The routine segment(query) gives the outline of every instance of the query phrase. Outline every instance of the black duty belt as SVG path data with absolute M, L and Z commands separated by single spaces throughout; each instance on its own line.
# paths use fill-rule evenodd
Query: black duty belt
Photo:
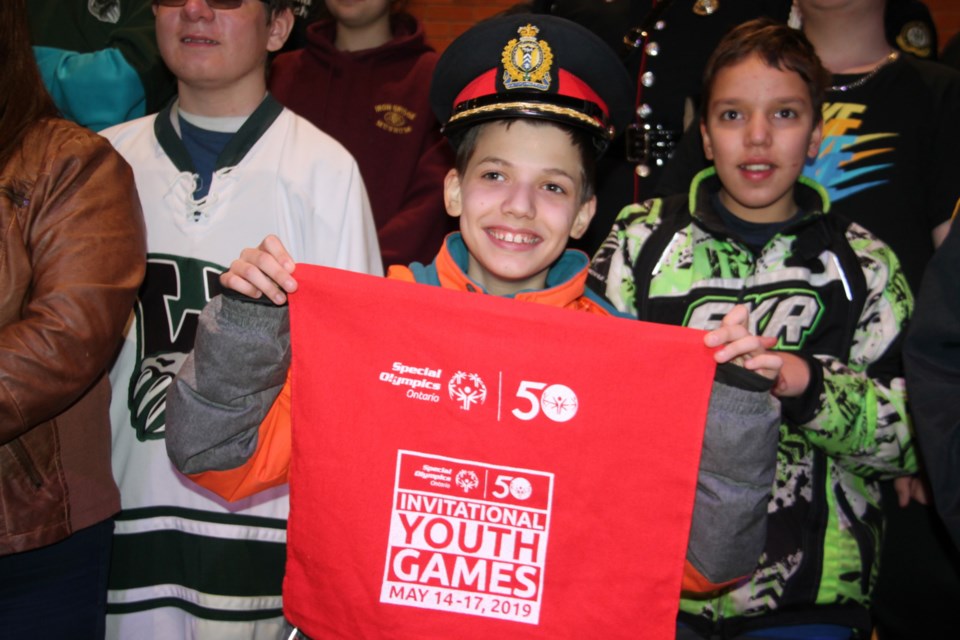
M 625 153 L 625 159 L 629 162 L 638 165 L 637 173 L 642 177 L 646 177 L 654 167 L 662 168 L 675 150 L 682 134 L 681 130 L 668 127 L 660 123 L 632 123 L 626 128 L 624 137 Z

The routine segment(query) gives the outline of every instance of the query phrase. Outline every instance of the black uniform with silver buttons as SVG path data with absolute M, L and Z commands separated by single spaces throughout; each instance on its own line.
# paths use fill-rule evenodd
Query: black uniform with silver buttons
M 635 84 L 635 119 L 598 165 L 598 214 L 578 246 L 592 254 L 606 236 L 619 210 L 625 205 L 651 197 L 661 170 L 696 109 L 705 62 L 725 32 L 735 25 L 756 17 L 769 16 L 785 22 L 789 13 L 790 0 L 541 0 L 535 3 L 535 10 L 552 13 L 578 22 L 596 33 L 620 54 Z

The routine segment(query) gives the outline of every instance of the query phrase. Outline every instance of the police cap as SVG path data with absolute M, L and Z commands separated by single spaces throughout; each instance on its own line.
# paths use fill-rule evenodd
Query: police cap
M 454 143 L 467 127 L 491 120 L 522 118 L 549 120 L 585 130 L 593 135 L 598 152 L 631 120 L 632 100 L 629 77 L 621 62 L 608 45 L 584 27 L 560 17 L 535 14 L 513 14 L 483 21 L 462 34 L 442 54 L 434 72 L 430 97 L 433 110 L 445 133 Z

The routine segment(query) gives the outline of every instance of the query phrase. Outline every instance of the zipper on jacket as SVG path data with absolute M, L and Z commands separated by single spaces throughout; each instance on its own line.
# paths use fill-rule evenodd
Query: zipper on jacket
M 7 196 L 17 208 L 24 208 L 29 204 L 29 200 L 24 195 L 14 191 L 10 188 L 6 186 L 0 186 L 0 193 Z
M 22 442 L 18 439 L 10 442 L 8 445 L 13 456 L 18 461 L 30 480 L 34 487 L 38 489 L 43 486 L 43 479 Z

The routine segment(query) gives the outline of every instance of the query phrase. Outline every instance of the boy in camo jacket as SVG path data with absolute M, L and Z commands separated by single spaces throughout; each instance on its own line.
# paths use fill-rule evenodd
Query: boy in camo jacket
M 782 415 L 776 484 L 772 500 L 766 548 L 753 574 L 708 600 L 690 597 L 682 600 L 678 638 L 868 638 L 871 627 L 869 604 L 883 525 L 877 480 L 913 473 L 917 464 L 908 423 L 900 357 L 901 332 L 914 303 L 897 259 L 890 248 L 859 225 L 830 213 L 825 189 L 801 176 L 805 158 L 816 154 L 821 140 L 821 108 L 827 75 L 804 35 L 764 19 L 738 26 L 719 45 L 705 71 L 702 129 L 705 153 L 715 164 L 694 178 L 688 196 L 652 200 L 625 208 L 593 261 L 590 283 L 620 310 L 643 320 L 710 329 L 738 302 L 748 305 L 752 332 L 774 339 L 785 364 L 773 393 L 781 397 Z

